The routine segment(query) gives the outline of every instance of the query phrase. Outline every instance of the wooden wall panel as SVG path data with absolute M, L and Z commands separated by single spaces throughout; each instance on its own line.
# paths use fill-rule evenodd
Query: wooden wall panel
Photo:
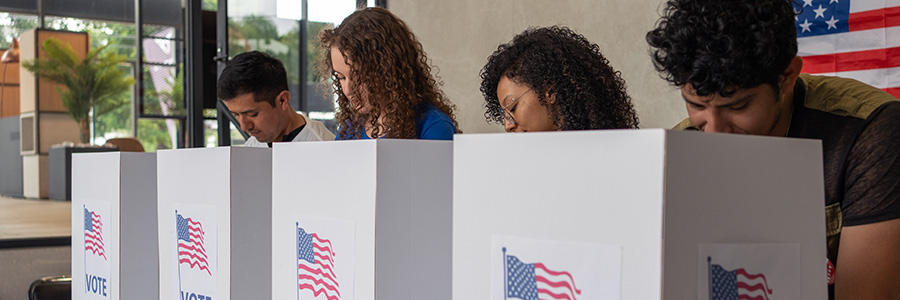
M 83 58 L 86 54 L 88 50 L 88 39 L 86 33 L 48 30 L 38 30 L 38 42 L 37 46 L 39 58 L 45 58 L 46 54 L 40 47 L 46 40 L 52 37 L 57 39 L 72 46 L 72 49 L 78 54 L 79 58 Z M 63 104 L 62 99 L 56 88 L 65 89 L 62 85 L 53 83 L 47 80 L 41 79 L 38 84 L 38 96 L 40 99 L 38 107 L 40 111 L 55 112 L 68 112 L 67 108 Z
M 20 112 L 24 113 L 39 110 L 45 112 L 68 112 L 56 88 L 62 86 L 43 79 L 37 80 L 32 73 L 21 68 L 20 73 Z M 41 30 L 36 29 L 23 32 L 20 36 L 20 60 L 22 61 L 38 57 L 42 58 L 47 56 L 41 49 L 41 44 L 49 38 L 53 37 L 71 45 L 73 49 L 80 57 L 84 57 L 88 51 L 89 43 L 87 34 L 82 32 L 74 32 L 50 30 Z
M 10 85 L 19 85 L 19 62 L 14 62 L 12 63 L 4 64 L 0 64 L 0 76 L 1 76 L 5 67 L 6 71 L 5 80 L 5 84 Z M 5 50 L 0 49 L 0 55 L 4 54 Z M 0 82 L 4 79 L 0 77 Z
M 20 106 L 19 103 L 19 89 L 19 63 L 16 62 L 12 63 L 0 63 L 0 118 L 19 115 Z M 5 50 L 0 50 L 0 57 L 7 51 Z
M 19 105 L 19 98 L 20 90 L 19 86 L 5 86 L 2 91 L 2 102 L 0 102 L 0 118 L 4 118 L 19 115 L 20 108 Z

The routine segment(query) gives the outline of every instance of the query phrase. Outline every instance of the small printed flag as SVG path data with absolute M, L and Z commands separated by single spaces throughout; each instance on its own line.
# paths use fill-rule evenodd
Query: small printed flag
M 892 0 L 799 0 L 794 2 L 794 8 L 799 14 L 795 19 L 796 30 L 798 39 L 798 55 L 802 57 L 804 62 L 802 72 L 807 73 L 852 78 L 886 91 L 896 97 L 900 97 L 900 1 Z
M 209 269 L 208 259 L 204 245 L 204 237 L 205 233 L 201 223 L 190 218 L 185 218 L 180 214 L 176 213 L 177 217 L 176 223 L 178 247 L 178 256 L 179 264 L 188 264 L 191 269 L 196 267 L 201 270 L 205 270 L 210 276 L 212 275 Z
M 107 260 L 105 253 L 102 232 L 103 224 L 100 215 L 92 211 L 88 211 L 85 207 L 84 212 L 84 243 L 85 251 L 88 251 Z
M 581 294 L 581 290 L 577 289 L 575 285 L 574 279 L 570 273 L 563 271 L 555 271 L 548 268 L 542 263 L 538 262 L 534 263 L 526 264 L 522 262 L 515 256 L 504 254 L 506 259 L 506 281 L 507 297 L 519 298 L 525 300 L 563 299 L 576 300 Z
M 340 299 L 339 285 L 334 270 L 334 258 L 335 254 L 330 240 L 321 238 L 315 233 L 308 233 L 302 228 L 297 227 L 298 259 L 298 292 L 304 290 L 308 290 L 313 292 L 314 297 L 324 294 L 328 300 L 336 300 Z
M 765 276 L 762 274 L 751 274 L 742 268 L 730 271 L 726 270 L 721 266 L 716 264 L 711 264 L 710 295 L 710 300 L 766 300 L 771 299 L 773 292 L 768 286 Z

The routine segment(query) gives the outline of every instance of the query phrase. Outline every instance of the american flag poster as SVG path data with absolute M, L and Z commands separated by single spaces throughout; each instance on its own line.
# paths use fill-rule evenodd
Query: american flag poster
M 212 276 L 209 266 L 208 255 L 206 254 L 205 239 L 206 234 L 202 223 L 189 217 L 185 217 L 176 212 L 176 225 L 178 244 L 178 260 L 180 265 L 186 265 L 190 270 L 195 268 L 201 271 L 205 271 L 208 275 Z
M 86 255 L 92 255 L 100 257 L 104 260 L 108 260 L 106 254 L 103 236 L 103 217 L 95 211 L 91 211 L 84 207 L 84 249 Z
M 215 206 L 195 205 L 183 205 L 178 205 L 172 215 L 171 221 L 174 226 L 174 234 L 170 237 L 173 242 L 171 250 L 174 258 L 171 262 L 176 267 L 179 299 L 193 299 L 190 297 L 210 297 L 214 299 L 217 294 L 218 279 L 217 268 L 217 222 Z
M 347 300 L 353 299 L 355 250 L 355 224 L 350 221 L 310 216 L 298 216 L 291 226 L 293 233 L 291 238 L 293 254 L 291 260 L 293 269 L 288 278 L 292 278 L 292 292 L 285 295 L 292 295 L 294 299 Z M 280 293 L 276 290 L 273 296 L 279 297 Z M 277 265 L 274 272 L 279 272 Z M 274 285 L 279 286 L 277 280 Z
M 853 78 L 888 92 L 896 97 L 900 97 L 900 0 L 795 0 L 793 6 L 799 14 L 795 20 L 798 39 L 798 55 L 803 58 L 803 73 L 817 74 Z
M 590 243 L 564 242 L 504 236 L 494 236 L 492 240 L 491 286 L 493 299 L 552 300 L 561 299 L 574 300 L 603 299 L 620 299 L 622 246 L 616 245 L 607 245 Z
M 80 210 L 82 219 L 75 218 L 76 222 L 83 220 L 82 230 L 83 234 L 80 239 L 73 235 L 73 260 L 78 259 L 82 268 L 78 268 L 73 265 L 73 272 L 83 271 L 83 274 L 73 274 L 73 295 L 77 295 L 79 299 L 111 299 L 113 284 L 111 274 L 112 260 L 116 257 L 114 253 L 117 249 L 118 238 L 114 237 L 112 218 L 110 211 L 110 203 L 102 201 L 85 201 Z M 79 211 L 77 207 L 73 212 L 76 217 Z M 81 252 L 83 256 L 74 255 L 75 251 Z M 78 230 L 77 224 L 73 229 Z M 81 242 L 80 247 L 76 241 Z M 74 288 L 80 285 L 80 289 Z
M 700 246 L 698 262 L 698 299 L 721 300 L 764 300 L 787 299 L 802 299 L 799 244 L 706 244 Z

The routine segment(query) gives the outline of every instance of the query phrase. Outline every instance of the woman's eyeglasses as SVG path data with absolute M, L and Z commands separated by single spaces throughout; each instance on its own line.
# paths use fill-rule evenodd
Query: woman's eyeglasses
M 514 125 L 516 124 L 513 114 L 512 114 L 518 101 L 528 92 L 532 89 L 528 89 L 517 97 L 513 97 L 506 106 L 500 107 L 500 114 L 504 123 L 509 122 Z M 505 100 L 509 98 L 509 97 L 503 99 Z

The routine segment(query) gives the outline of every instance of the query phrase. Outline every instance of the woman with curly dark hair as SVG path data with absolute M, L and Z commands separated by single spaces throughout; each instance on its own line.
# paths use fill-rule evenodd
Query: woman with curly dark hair
M 600 53 L 599 46 L 591 43 L 583 36 L 566 27 L 553 26 L 541 28 L 530 28 L 513 38 L 511 42 L 501 45 L 489 58 L 481 73 L 481 91 L 485 99 L 486 119 L 504 124 L 507 132 L 633 128 L 637 128 L 639 122 L 619 72 L 613 69 L 606 58 Z
M 346 18 L 337 28 L 323 30 L 319 35 L 320 43 L 318 51 L 318 74 L 324 80 L 332 79 L 333 92 L 337 95 L 339 108 L 336 117 L 339 126 L 337 140 L 378 138 L 430 139 L 451 140 L 454 133 L 460 133 L 453 111 L 454 107 L 440 89 L 441 84 L 431 73 L 431 67 L 420 43 L 402 20 L 383 8 L 367 8 L 355 12 Z

